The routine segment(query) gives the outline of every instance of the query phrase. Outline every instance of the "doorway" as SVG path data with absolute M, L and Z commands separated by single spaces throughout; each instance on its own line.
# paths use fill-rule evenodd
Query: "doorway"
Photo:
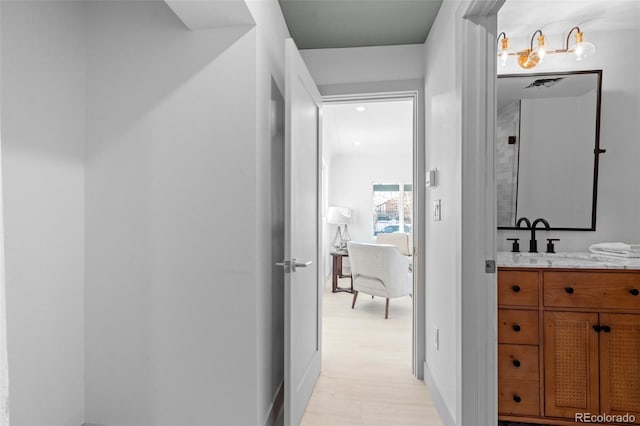
M 422 258 L 420 250 L 414 252 L 416 233 L 423 229 L 417 224 L 423 192 L 417 191 L 416 152 L 418 128 L 417 94 L 412 92 L 378 95 L 324 99 L 322 133 L 322 176 L 320 202 L 323 225 L 321 266 L 326 283 L 323 294 L 323 363 L 322 372 L 303 421 L 318 421 L 321 414 L 322 424 L 342 424 L 347 419 L 373 424 L 367 416 L 376 415 L 380 407 L 370 406 L 371 402 L 384 396 L 383 406 L 406 405 L 409 401 L 417 403 L 406 410 L 408 415 L 439 419 L 416 367 L 424 360 L 415 356 L 415 334 L 423 335 L 424 325 L 417 327 L 413 317 L 424 309 L 423 299 L 416 298 L 417 276 L 411 281 L 412 295 L 390 299 L 388 316 L 385 320 L 385 298 L 361 294 L 352 309 L 353 298 L 348 255 L 338 246 L 341 238 L 363 243 L 376 243 L 381 236 L 406 235 L 408 242 L 403 254 L 418 264 Z M 335 208 L 349 219 L 344 224 L 334 221 Z M 386 411 L 394 416 L 389 422 L 398 421 L 398 406 Z M 345 386 L 353 388 L 353 392 L 342 393 Z M 342 270 L 335 270 L 337 257 Z

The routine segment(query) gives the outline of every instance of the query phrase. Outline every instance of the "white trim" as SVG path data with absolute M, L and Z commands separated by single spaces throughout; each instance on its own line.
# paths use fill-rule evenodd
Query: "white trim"
M 10 422 L 10 409 L 9 370 L 7 344 L 7 314 L 6 291 L 5 262 L 5 247 L 3 209 L 4 201 L 2 187 L 2 174 L 0 174 L 0 426 L 9 426 Z M 2 157 L 0 150 L 0 165 Z
M 424 378 L 424 362 L 426 358 L 426 302 L 424 297 L 426 290 L 424 262 L 419 261 L 425 259 L 425 230 L 424 232 L 426 193 L 424 182 L 425 166 L 424 125 L 424 116 L 423 107 L 424 101 L 422 80 L 403 81 L 325 86 L 320 87 L 321 93 L 329 92 L 333 94 L 323 96 L 323 103 L 340 103 L 369 100 L 412 99 L 414 107 L 413 154 L 413 173 L 414 215 L 413 226 L 414 256 L 413 275 L 414 279 L 413 308 L 412 373 L 419 379 Z M 409 90 L 406 86 L 415 86 Z
M 455 426 L 456 424 L 452 417 L 436 384 L 426 362 L 425 362 L 423 367 L 424 369 L 424 380 L 425 384 L 429 390 L 430 396 L 433 403 L 437 410 L 443 425 L 446 426 Z
M 123 425 L 108 424 L 96 423 L 83 423 L 82 426 L 125 426 Z
M 474 20 L 477 17 L 490 17 L 493 15 L 497 16 L 497 12 L 502 6 L 506 0 L 471 0 L 469 5 L 463 17 L 466 19 Z M 494 45 L 492 49 L 495 50 L 495 38 L 494 41 Z M 495 56 L 495 52 L 493 52 L 493 56 Z
M 494 167 L 495 145 L 495 80 L 496 76 L 495 43 L 498 10 L 505 0 L 472 0 L 464 14 L 459 41 L 462 52 L 461 64 L 462 94 L 462 263 L 461 277 L 460 342 L 459 410 L 458 425 L 484 425 L 497 424 L 497 316 L 496 275 L 484 273 L 484 260 L 496 258 L 495 172 Z

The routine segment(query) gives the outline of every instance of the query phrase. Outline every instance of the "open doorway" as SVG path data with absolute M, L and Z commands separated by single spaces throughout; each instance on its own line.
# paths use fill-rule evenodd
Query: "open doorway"
M 391 96 L 325 101 L 323 105 L 321 209 L 324 223 L 322 254 L 325 283 L 323 295 L 323 346 L 322 371 L 302 424 L 361 424 L 377 424 L 387 415 L 389 424 L 397 423 L 399 419 L 433 419 L 433 425 L 439 424 L 440 420 L 423 382 L 415 377 L 414 342 L 414 285 L 411 271 L 414 257 L 415 191 L 416 96 Z M 356 299 L 353 284 L 356 256 L 354 244 L 392 245 L 398 257 L 404 258 L 408 291 L 388 298 L 375 292 L 360 291 Z M 351 241 L 351 251 L 345 245 L 346 240 Z
M 324 266 L 325 276 L 331 279 L 331 293 L 352 293 L 351 260 L 345 242 L 372 244 L 376 243 L 395 244 L 401 254 L 412 260 L 413 232 L 413 136 L 414 132 L 413 113 L 413 98 L 393 98 L 389 99 L 357 100 L 328 103 L 323 106 L 323 214 L 326 224 L 323 238 Z M 357 307 L 365 309 L 371 304 L 361 301 Z M 373 290 L 373 296 L 383 295 Z M 406 295 L 411 294 L 411 288 L 407 288 Z M 385 304 L 387 298 L 380 296 Z M 390 303 L 392 313 L 394 303 Z

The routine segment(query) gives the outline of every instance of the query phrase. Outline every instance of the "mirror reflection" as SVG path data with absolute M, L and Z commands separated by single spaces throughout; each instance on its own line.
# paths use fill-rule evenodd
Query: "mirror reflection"
M 553 229 L 582 230 L 595 230 L 598 156 L 600 152 L 598 139 L 599 125 L 601 70 L 568 73 L 513 75 L 499 76 L 497 84 L 497 153 L 496 160 L 498 212 L 498 227 L 502 229 L 515 228 L 518 217 L 545 218 Z

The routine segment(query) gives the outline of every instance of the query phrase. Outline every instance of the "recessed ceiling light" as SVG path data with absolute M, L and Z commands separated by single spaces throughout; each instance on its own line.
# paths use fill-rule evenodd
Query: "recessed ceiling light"
M 356 109 L 356 111 L 361 112 L 365 111 L 366 109 L 365 107 L 361 105 L 362 106 L 357 106 Z
M 361 142 L 360 141 L 356 141 L 353 143 L 357 146 L 360 146 L 361 144 Z

